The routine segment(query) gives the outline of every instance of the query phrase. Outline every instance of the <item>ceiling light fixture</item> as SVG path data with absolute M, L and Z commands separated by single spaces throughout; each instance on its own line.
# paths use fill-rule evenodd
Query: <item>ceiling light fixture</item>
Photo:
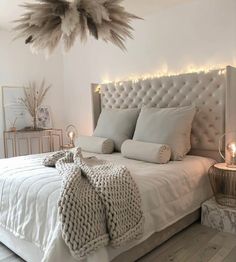
M 62 38 L 64 44 L 65 50 L 69 50 L 73 45 L 79 35 L 82 42 L 86 41 L 89 34 L 98 40 L 101 39 L 107 42 L 111 42 L 123 50 L 125 50 L 125 42 L 127 38 L 132 38 L 132 33 L 130 32 L 134 29 L 130 26 L 131 19 L 136 19 L 140 18 L 127 12 L 120 4 L 123 0 L 37 0 L 37 3 L 26 3 L 21 6 L 27 10 L 19 19 L 15 21 L 18 25 L 13 29 L 19 32 L 16 38 L 22 37 L 25 38 L 25 43 L 30 45 L 34 52 L 35 51 L 45 50 L 49 53 L 52 53 Z

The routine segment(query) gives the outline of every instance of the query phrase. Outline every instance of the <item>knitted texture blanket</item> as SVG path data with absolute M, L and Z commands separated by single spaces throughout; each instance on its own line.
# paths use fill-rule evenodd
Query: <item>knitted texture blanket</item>
M 58 205 L 63 239 L 70 250 L 72 255 L 77 259 L 83 259 L 100 248 L 109 244 L 114 247 L 118 247 L 123 245 L 129 241 L 139 238 L 143 232 L 144 217 L 141 207 L 141 200 L 139 191 L 135 182 L 126 167 L 117 165 L 93 158 L 83 158 L 80 150 L 78 147 L 74 152 L 68 151 L 60 151 L 49 156 L 44 159 L 44 166 L 55 166 L 63 178 L 63 184 Z

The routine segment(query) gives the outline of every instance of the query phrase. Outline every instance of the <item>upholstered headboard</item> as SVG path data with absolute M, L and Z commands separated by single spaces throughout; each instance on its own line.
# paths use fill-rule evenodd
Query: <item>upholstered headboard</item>
M 225 132 L 226 128 L 225 118 L 226 114 L 225 112 L 230 110 L 226 106 L 226 102 L 229 98 L 227 96 L 233 85 L 232 75 L 235 75 L 235 69 L 229 66 L 225 69 L 215 70 L 205 73 L 204 72 L 198 73 L 184 74 L 176 76 L 170 76 L 140 80 L 136 82 L 128 81 L 117 83 L 112 83 L 99 85 L 100 92 L 96 92 L 98 85 L 93 84 L 92 89 L 94 120 L 94 127 L 95 127 L 102 108 L 141 108 L 142 106 L 157 107 L 179 107 L 189 105 L 195 105 L 197 109 L 197 113 L 193 123 L 191 140 L 192 146 L 192 154 L 215 157 L 215 159 L 217 155 L 219 137 Z

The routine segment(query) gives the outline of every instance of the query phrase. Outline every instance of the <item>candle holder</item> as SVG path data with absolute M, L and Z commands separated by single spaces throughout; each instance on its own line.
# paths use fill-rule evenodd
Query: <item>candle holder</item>
M 226 206 L 232 207 L 236 208 L 236 132 L 227 132 L 220 137 L 219 142 L 219 152 L 221 156 L 225 161 L 225 163 L 218 163 L 213 166 L 209 169 L 209 175 L 210 181 L 215 198 L 216 202 L 221 205 Z M 226 147 L 223 147 L 223 140 L 227 141 Z M 225 155 L 221 151 L 222 148 L 225 148 Z
M 221 156 L 225 161 L 226 163 L 226 167 L 227 167 L 231 168 L 236 169 L 236 132 L 228 132 L 221 136 L 221 137 L 219 140 L 219 152 Z M 227 134 L 227 140 L 228 140 L 226 145 L 225 147 L 226 153 L 224 156 L 222 152 L 221 153 L 222 146 L 222 142 L 225 138 Z
M 231 142 L 227 144 L 226 148 L 229 153 L 230 157 L 230 159 L 228 161 L 227 166 L 232 168 L 236 168 L 236 144 L 235 142 Z
M 68 148 L 72 148 L 76 146 L 75 145 L 74 141 L 77 136 L 78 136 L 78 133 L 76 127 L 74 125 L 70 125 L 66 127 L 66 134 L 69 140 L 69 144 L 65 146 Z

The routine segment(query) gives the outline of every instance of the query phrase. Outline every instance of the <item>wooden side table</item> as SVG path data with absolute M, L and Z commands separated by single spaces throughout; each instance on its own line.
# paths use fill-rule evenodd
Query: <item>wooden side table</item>
M 26 130 L 8 131 L 4 131 L 3 135 L 4 137 L 4 150 L 5 158 L 18 156 L 23 155 L 36 154 L 41 153 L 52 152 L 60 149 L 63 145 L 63 134 L 62 129 L 44 129 L 42 130 Z
M 203 203 L 202 208 L 201 222 L 203 226 L 204 225 L 218 230 L 218 231 L 236 234 L 236 209 L 234 208 L 224 206 L 220 205 L 216 202 L 214 198 L 213 198 Z

